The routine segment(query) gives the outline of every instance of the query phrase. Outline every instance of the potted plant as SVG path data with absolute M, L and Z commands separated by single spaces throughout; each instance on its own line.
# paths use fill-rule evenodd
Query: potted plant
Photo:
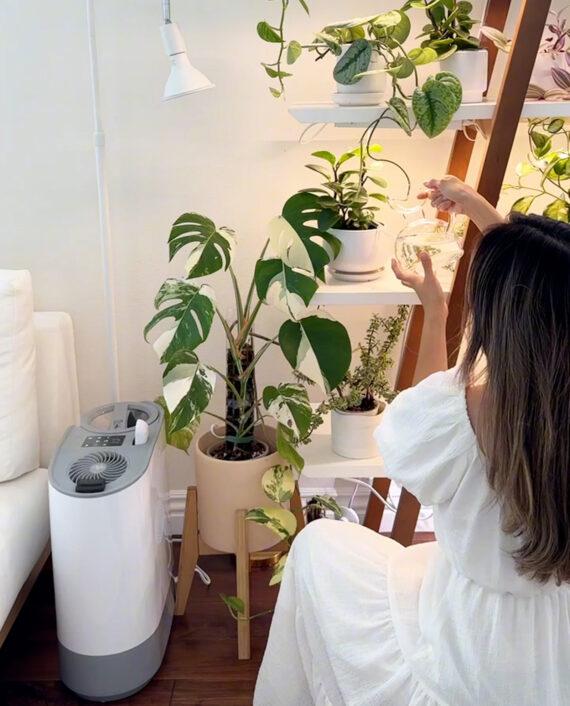
M 488 54 L 486 49 L 481 48 L 479 39 L 470 33 L 477 21 L 470 16 L 473 10 L 472 4 L 463 0 L 408 0 L 403 9 L 420 8 L 424 10 L 428 21 L 419 37 L 424 37 L 421 48 L 434 50 L 444 69 L 452 73 L 460 80 L 463 90 L 463 101 L 469 103 L 481 101 L 488 85 Z
M 511 210 L 525 214 L 534 211 L 550 218 L 568 223 L 570 219 L 570 199 L 569 195 L 570 175 L 570 132 L 562 118 L 550 118 L 529 120 L 528 133 L 530 150 L 527 160 L 518 164 L 516 168 L 517 179 L 515 183 L 503 185 L 504 190 L 522 192 L 513 204 Z M 554 141 L 560 143 L 556 147 Z
M 383 191 L 387 186 L 386 180 L 374 172 L 367 154 L 358 148 L 337 156 L 330 152 L 322 150 L 311 153 L 320 163 L 305 165 L 325 179 L 320 187 L 302 190 L 315 196 L 317 207 L 317 223 L 320 231 L 332 234 L 341 242 L 340 251 L 328 266 L 329 272 L 338 279 L 369 281 L 379 277 L 383 268 L 381 256 L 381 226 L 378 216 L 381 205 L 389 200 Z M 383 149 L 378 145 L 373 145 L 369 152 L 376 154 Z M 359 158 L 360 169 L 353 163 Z
M 347 372 L 340 384 L 331 392 L 326 401 L 318 409 L 319 415 L 331 411 L 331 441 L 333 451 L 343 457 L 354 459 L 371 458 L 379 455 L 373 434 L 379 423 L 379 418 L 385 407 L 397 394 L 392 390 L 386 374 L 394 362 L 391 355 L 401 335 L 408 317 L 408 306 L 399 306 L 395 316 L 385 317 L 373 314 L 364 340 L 358 347 L 360 362 L 352 371 Z
M 309 306 L 331 255 L 340 247 L 333 236 L 319 234 L 319 243 L 313 241 L 312 211 L 307 210 L 316 200 L 309 194 L 300 194 L 287 201 L 282 215 L 270 224 L 269 234 L 246 292 L 241 290 L 231 263 L 236 240 L 234 232 L 197 213 L 185 213 L 176 220 L 169 235 L 170 260 L 186 249 L 185 277 L 165 280 L 154 301 L 157 312 L 145 328 L 145 338 L 157 326 L 168 320 L 169 327 L 155 339 L 154 347 L 163 365 L 163 397 L 167 410 L 168 438 L 180 448 L 188 448 L 202 414 L 215 420 L 209 432 L 201 435 L 194 447 L 199 509 L 199 529 L 204 542 L 218 551 L 235 551 L 234 524 L 235 510 L 267 504 L 262 484 L 269 485 L 273 476 L 291 481 L 304 464 L 297 447 L 308 440 L 315 421 L 304 384 L 283 382 L 259 392 L 254 374 L 269 352 L 279 348 L 295 373 L 305 380 L 316 381 L 325 390 L 333 389 L 342 379 L 350 364 L 351 346 L 344 326 Z M 275 536 L 264 524 L 285 537 L 294 535 L 296 523 L 293 514 L 275 502 L 249 517 L 259 523 L 249 535 L 252 552 L 275 544 Z M 219 321 L 225 336 L 227 351 L 225 371 L 200 359 L 197 350 L 209 335 L 215 320 Z M 229 318 L 216 303 L 215 291 L 202 279 L 223 269 L 228 272 L 234 296 L 235 311 Z M 265 335 L 255 330 L 259 314 L 265 303 L 272 303 L 287 317 L 278 330 Z M 225 413 L 213 412 L 210 405 L 216 378 L 225 385 Z

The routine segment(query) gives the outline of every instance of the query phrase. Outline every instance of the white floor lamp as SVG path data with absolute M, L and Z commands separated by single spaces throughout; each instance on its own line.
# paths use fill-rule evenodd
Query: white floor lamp
M 107 352 L 110 377 L 110 390 L 112 401 L 118 401 L 120 397 L 120 384 L 114 285 L 112 239 L 106 166 L 105 135 L 101 118 L 98 57 L 97 51 L 94 6 L 94 0 L 86 0 L 94 132 L 94 144 L 98 200 L 99 234 L 103 280 L 103 288 L 107 336 Z M 178 27 L 170 18 L 170 0 L 163 0 L 163 25 L 161 29 L 166 52 L 171 62 L 171 71 L 164 90 L 163 101 L 214 87 L 212 83 L 200 72 L 192 66 L 187 56 L 185 43 Z

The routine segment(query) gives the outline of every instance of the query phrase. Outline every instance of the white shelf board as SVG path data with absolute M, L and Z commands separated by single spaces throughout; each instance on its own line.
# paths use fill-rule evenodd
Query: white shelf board
M 334 279 L 327 273 L 327 284 L 321 284 L 311 303 L 318 305 L 414 305 L 420 303 L 414 291 L 401 284 L 395 277 L 391 269 L 385 269 L 377 280 L 369 282 L 347 282 Z M 449 294 L 451 290 L 451 277 L 441 280 L 445 293 Z
M 310 102 L 293 104 L 289 108 L 290 114 L 299 122 L 304 124 L 321 123 L 332 123 L 339 127 L 365 127 L 378 118 L 384 109 L 386 105 L 372 106 L 338 106 L 333 103 Z M 522 118 L 553 117 L 570 117 L 570 101 L 549 101 L 527 100 L 523 109 Z M 455 129 L 465 121 L 493 119 L 496 104 L 495 100 L 475 103 L 465 103 L 461 105 L 455 115 L 450 127 Z M 395 122 L 389 120 L 383 120 L 378 127 L 396 128 Z
M 331 446 L 330 423 L 330 416 L 326 415 L 323 425 L 316 430 L 311 436 L 312 442 L 300 450 L 306 463 L 301 475 L 308 478 L 326 478 L 330 479 L 343 478 L 373 478 L 382 476 L 384 464 L 381 456 L 365 459 L 348 459 L 334 453 Z

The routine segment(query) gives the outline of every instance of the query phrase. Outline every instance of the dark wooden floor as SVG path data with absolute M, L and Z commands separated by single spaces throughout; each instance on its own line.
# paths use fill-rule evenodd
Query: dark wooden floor
M 236 625 L 217 595 L 221 592 L 231 595 L 235 593 L 235 577 L 232 557 L 228 556 L 201 557 L 200 564 L 211 576 L 213 585 L 207 589 L 197 577 L 194 581 L 186 615 L 175 619 L 169 644 L 163 665 L 153 681 L 140 693 L 116 704 L 132 706 L 251 706 L 254 685 L 268 634 L 271 614 L 252 620 L 252 660 L 241 662 L 236 659 Z M 66 690 L 58 680 L 57 648 L 51 567 L 47 566 L 38 580 L 8 639 L 0 651 L 0 706 L 78 706 L 85 703 Z M 252 571 L 252 613 L 262 612 L 273 607 L 278 589 L 268 587 L 269 571 Z M 416 535 L 417 542 L 433 540 L 433 534 Z

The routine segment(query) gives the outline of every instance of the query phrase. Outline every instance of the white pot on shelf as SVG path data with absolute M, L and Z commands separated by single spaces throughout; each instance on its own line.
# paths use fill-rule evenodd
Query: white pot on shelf
M 328 267 L 330 273 L 337 279 L 353 281 L 371 281 L 376 279 L 381 275 L 384 265 L 381 244 L 382 230 L 378 227 L 366 230 L 351 230 L 332 228 L 329 232 L 338 238 L 341 243 L 340 253 L 331 263 Z
M 353 412 L 332 410 L 331 415 L 331 440 L 332 450 L 338 455 L 346 458 L 355 459 L 375 458 L 379 453 L 373 434 L 380 422 L 385 405 L 381 404 L 378 408 L 365 412 Z
M 336 91 L 332 97 L 334 102 L 340 106 L 362 106 L 379 105 L 383 99 L 387 80 L 386 73 L 380 73 L 361 78 L 360 80 L 353 84 L 347 85 L 336 82 Z M 379 54 L 374 50 L 367 71 L 379 70 L 385 68 L 385 63 Z M 344 55 L 351 45 L 343 45 L 342 53 L 338 58 L 339 61 Z
M 459 50 L 449 57 L 440 63 L 441 70 L 455 74 L 462 84 L 463 94 L 462 103 L 474 103 L 483 101 L 483 96 L 488 86 L 488 53 L 486 49 L 480 49 L 478 50 Z
M 550 53 L 542 52 L 537 55 L 532 74 L 530 79 L 530 83 L 538 86 L 544 90 L 550 90 L 558 87 L 552 76 L 552 68 L 555 67 L 567 70 L 570 69 L 567 63 L 565 53 Z

